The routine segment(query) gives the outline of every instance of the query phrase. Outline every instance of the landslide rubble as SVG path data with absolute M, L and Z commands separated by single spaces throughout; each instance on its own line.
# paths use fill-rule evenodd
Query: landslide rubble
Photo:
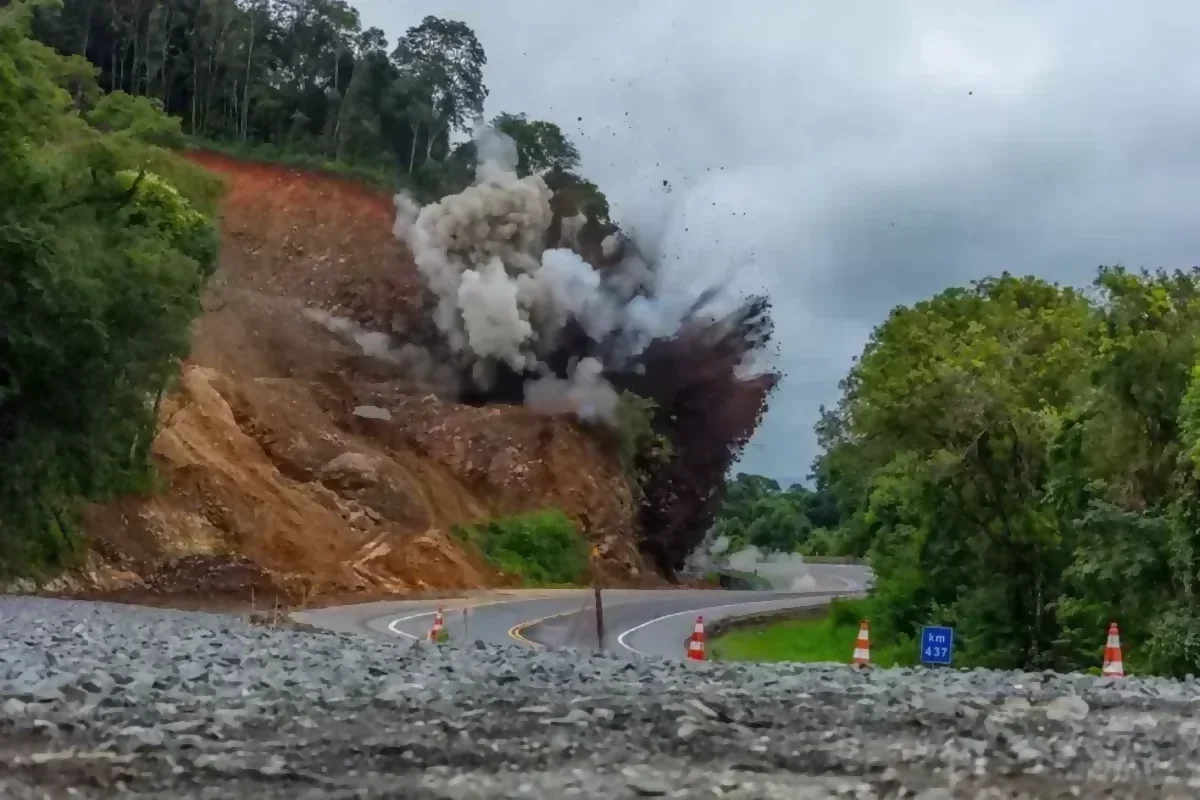
M 894 669 L 859 672 L 845 666 L 740 666 L 626 659 L 567 651 L 531 651 L 520 648 L 407 646 L 363 637 L 251 627 L 229 616 L 11 597 L 0 601 L 5 633 L 0 665 L 0 797 L 361 798 L 833 798 L 1194 797 L 1200 789 L 1200 686 L 1193 680 L 1111 679 L 1047 673 Z
M 84 567 L 43 587 L 44 591 L 156 602 L 158 596 L 253 599 L 265 603 L 507 585 L 514 577 L 497 573 L 451 534 L 453 526 L 503 515 L 559 506 L 577 522 L 593 551 L 592 572 L 613 585 L 654 581 L 637 549 L 636 508 L 611 437 L 513 405 L 476 407 L 456 403 L 437 364 L 416 364 L 399 346 L 430 336 L 421 282 L 409 254 L 394 238 L 392 198 L 344 179 L 199 153 L 193 157 L 226 178 L 221 265 L 204 299 L 205 312 L 194 327 L 192 351 L 175 391 L 161 399 L 161 426 L 152 451 L 159 477 L 159 491 L 92 507 L 84 515 L 88 555 Z

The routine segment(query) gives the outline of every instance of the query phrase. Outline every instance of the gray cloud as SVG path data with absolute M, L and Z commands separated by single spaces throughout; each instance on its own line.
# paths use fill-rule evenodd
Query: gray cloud
M 838 380 L 888 309 L 1005 269 L 1082 286 L 1100 263 L 1177 268 L 1200 263 L 1200 232 L 1191 190 L 1200 183 L 1200 7 L 1177 0 L 1140 4 L 1084 0 L 830 4 L 701 0 L 591 4 L 515 0 L 501 5 L 449 0 L 402 5 L 380 0 L 357 0 L 365 22 L 383 27 L 393 39 L 426 13 L 461 19 L 474 27 L 488 53 L 489 114 L 515 110 L 555 121 L 574 137 L 583 155 L 583 171 L 608 193 L 620 222 L 653 221 L 681 281 L 734 275 L 740 288 L 768 290 L 776 301 L 780 367 L 787 375 L 760 434 L 746 454 L 743 468 L 789 478 L 806 476 L 816 447 L 812 431 L 819 405 L 836 402 Z

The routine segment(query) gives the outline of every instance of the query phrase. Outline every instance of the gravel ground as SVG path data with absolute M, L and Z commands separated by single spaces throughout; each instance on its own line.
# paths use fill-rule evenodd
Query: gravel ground
M 1077 675 L 907 670 L 856 671 L 846 667 L 752 667 L 645 660 L 485 646 L 404 648 L 364 637 L 255 628 L 229 617 L 62 601 L 0 597 L 0 797 L 367 798 L 555 798 L 722 797 L 726 798 L 1193 797 L 1200 794 L 1200 684 L 1157 680 L 1112 681 Z

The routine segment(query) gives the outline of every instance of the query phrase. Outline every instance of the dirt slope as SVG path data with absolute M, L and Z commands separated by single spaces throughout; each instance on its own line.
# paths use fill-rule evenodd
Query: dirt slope
M 419 278 L 407 252 L 393 239 L 391 198 L 342 179 L 204 154 L 195 158 L 227 178 L 221 268 L 211 286 L 178 391 L 163 402 L 161 431 L 153 447 L 164 490 L 89 509 L 85 527 L 90 549 L 88 568 L 57 588 L 241 594 L 281 591 L 295 597 L 476 587 L 506 583 L 449 534 L 451 525 L 556 505 L 575 518 L 596 551 L 593 568 L 612 584 L 650 579 L 635 546 L 635 510 L 611 442 L 564 419 L 548 419 L 511 406 L 469 407 L 439 398 L 436 383 L 387 358 L 369 357 L 354 339 L 311 317 L 312 308 L 350 319 L 374 331 L 391 330 L 416 341 L 428 335 Z

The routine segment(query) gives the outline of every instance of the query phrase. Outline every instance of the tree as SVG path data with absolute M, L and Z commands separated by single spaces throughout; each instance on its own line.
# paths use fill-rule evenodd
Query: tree
M 578 168 L 579 152 L 555 123 L 539 120 L 528 120 L 525 114 L 501 113 L 492 122 L 492 128 L 513 138 L 519 155 L 518 175 L 538 174 L 551 170 L 569 171 Z
M 482 115 L 483 105 L 488 93 L 483 81 L 482 70 L 487 61 L 485 52 L 472 30 L 463 23 L 426 16 L 419 25 L 409 29 L 397 45 L 393 57 L 403 76 L 424 88 L 430 106 L 443 131 L 466 130 L 471 122 Z

